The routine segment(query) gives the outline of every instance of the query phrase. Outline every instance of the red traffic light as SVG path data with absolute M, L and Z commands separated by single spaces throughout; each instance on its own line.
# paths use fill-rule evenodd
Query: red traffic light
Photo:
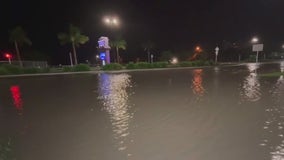
M 6 58 L 10 59 L 12 56 L 11 54 L 7 53 L 5 55 Z

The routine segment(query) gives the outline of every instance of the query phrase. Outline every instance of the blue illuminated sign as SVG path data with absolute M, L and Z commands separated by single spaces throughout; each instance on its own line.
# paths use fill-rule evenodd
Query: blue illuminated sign
M 106 60 L 106 54 L 103 52 L 101 52 L 100 55 L 100 59 L 102 60 Z

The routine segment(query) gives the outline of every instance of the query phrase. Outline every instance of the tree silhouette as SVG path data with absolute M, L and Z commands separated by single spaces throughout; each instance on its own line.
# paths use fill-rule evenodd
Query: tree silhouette
M 30 39 L 28 38 L 26 32 L 24 30 L 21 26 L 18 26 L 14 28 L 10 33 L 10 42 L 14 43 L 17 56 L 17 58 L 21 67 L 23 67 L 23 63 L 21 57 L 19 47 L 20 46 L 24 44 L 31 45 L 32 43 Z
M 66 44 L 71 43 L 73 52 L 74 59 L 75 63 L 73 64 L 77 65 L 78 63 L 76 49 L 76 47 L 78 47 L 82 44 L 84 44 L 89 41 L 89 37 L 85 35 L 82 35 L 80 30 L 79 28 L 72 25 L 69 26 L 69 31 L 66 33 L 60 33 L 58 34 L 58 38 L 61 44 L 62 45 Z

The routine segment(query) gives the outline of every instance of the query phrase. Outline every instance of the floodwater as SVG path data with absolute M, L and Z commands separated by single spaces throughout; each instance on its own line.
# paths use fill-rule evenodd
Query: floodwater
M 46 76 L 14 78 L 0 78 L 0 140 L 11 139 L 14 146 L 12 150 L 17 160 L 151 160 L 284 160 L 284 76 L 269 78 L 260 77 L 259 74 L 274 71 L 284 71 L 284 62 L 269 64 L 247 64 L 231 67 L 219 67 L 188 69 L 181 69 L 116 73 Z

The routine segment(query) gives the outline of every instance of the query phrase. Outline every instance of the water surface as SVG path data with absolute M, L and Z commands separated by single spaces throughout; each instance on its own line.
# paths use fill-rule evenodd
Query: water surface
M 259 74 L 274 71 L 284 71 L 284 62 L 269 64 L 248 64 L 232 67 L 219 67 L 136 72 L 91 74 L 12 78 L 2 78 L 0 86 L 0 141 L 11 137 L 15 145 L 14 149 L 15 157 L 20 160 L 30 160 L 34 159 L 49 160 L 126 160 L 170 160 L 174 159 L 183 160 L 193 159 L 198 160 L 247 160 L 258 159 L 277 160 L 284 159 L 284 112 L 284 81 L 283 76 L 270 78 L 259 77 Z

